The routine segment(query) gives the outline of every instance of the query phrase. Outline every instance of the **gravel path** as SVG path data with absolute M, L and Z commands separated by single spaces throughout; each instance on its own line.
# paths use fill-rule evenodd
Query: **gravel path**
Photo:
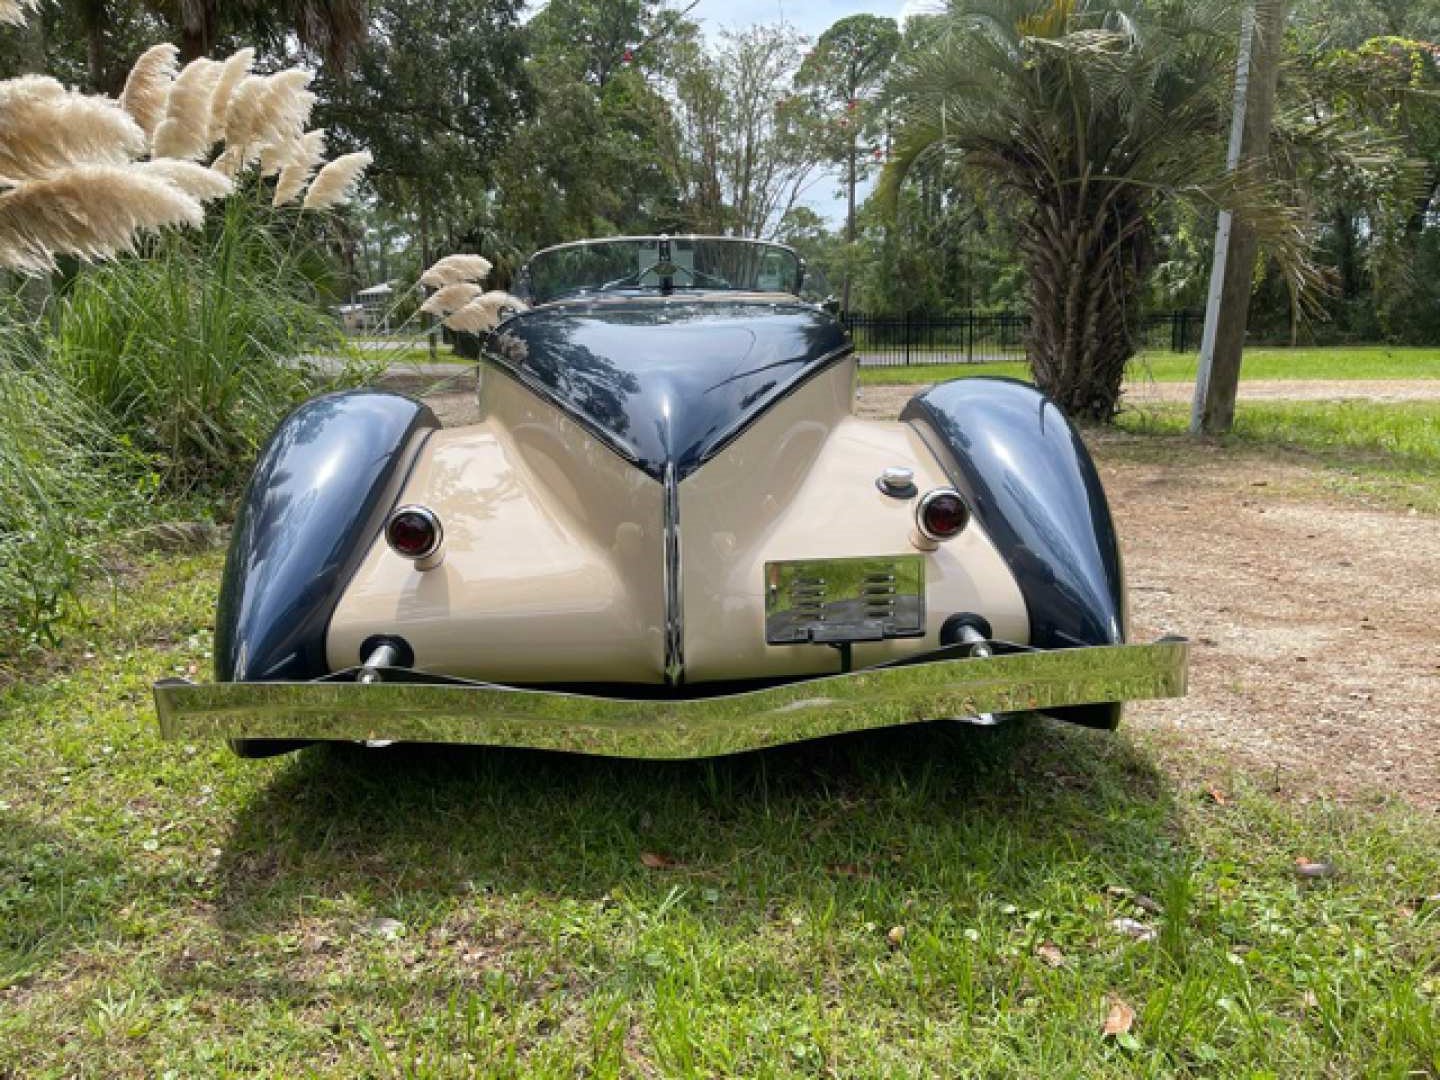
M 1193 639 L 1191 692 L 1184 700 L 1132 706 L 1131 722 L 1175 733 L 1206 756 L 1217 751 L 1234 764 L 1285 789 L 1354 798 L 1385 791 L 1440 810 L 1440 647 L 1435 637 L 1440 579 L 1440 530 L 1434 517 L 1368 508 L 1353 502 L 1289 494 L 1314 489 L 1309 468 L 1198 448 L 1185 461 L 1143 464 L 1126 461 L 1106 443 L 1123 443 L 1121 435 L 1095 439 L 1099 467 L 1123 538 L 1136 639 L 1177 632 Z
M 1381 402 L 1440 401 L 1440 379 L 1434 380 L 1383 381 L 1299 380 L 1264 380 L 1241 383 L 1240 395 L 1241 401 L 1268 401 L 1272 400 L 1315 401 L 1353 399 Z M 1133 407 L 1171 403 L 1190 403 L 1194 384 L 1142 382 L 1127 385 L 1123 401 Z M 922 385 L 872 385 L 861 388 L 862 406 L 877 414 L 895 415 L 909 398 L 926 387 Z
M 1240 399 L 1257 401 L 1276 400 L 1311 401 L 1354 399 L 1379 402 L 1440 401 L 1440 379 L 1397 381 L 1369 380 L 1261 380 L 1241 382 Z M 1127 386 L 1125 396 L 1127 403 L 1138 406 L 1161 402 L 1191 402 L 1193 395 L 1193 383 L 1138 382 Z

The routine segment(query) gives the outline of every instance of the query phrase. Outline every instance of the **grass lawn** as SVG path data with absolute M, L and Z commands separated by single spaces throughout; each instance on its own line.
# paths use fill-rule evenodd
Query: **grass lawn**
M 147 689 L 161 675 L 206 673 L 219 555 L 212 553 L 152 564 L 115 603 L 100 602 L 53 667 L 0 694 L 0 1076 L 461 1075 L 555 1076 L 1232 1075 L 1428 1075 L 1440 1071 L 1440 822 L 1402 807 L 1281 804 L 1210 762 L 1196 774 L 1164 745 L 1037 722 L 994 731 L 931 725 L 704 763 L 654 764 L 475 750 L 316 750 L 268 762 L 239 762 L 222 747 L 159 742 Z M 1333 878 L 1300 879 L 1296 859 L 1333 862 Z M 1135 1011 L 1129 1032 L 1103 1035 L 1104 1021 Z
M 473 365 L 474 361 L 456 355 L 450 345 L 439 344 L 433 357 L 426 343 L 414 344 L 407 341 L 395 342 L 386 342 L 384 349 L 376 345 L 359 350 L 359 356 L 366 361 L 391 366 L 438 363 L 461 365 Z
M 1325 466 L 1340 487 L 1381 496 L 1388 502 L 1414 506 L 1423 511 L 1440 512 L 1440 403 L 1431 401 L 1381 403 L 1351 400 L 1328 402 L 1242 402 L 1237 406 L 1235 431 L 1223 441 L 1257 448 L 1280 447 L 1302 451 Z M 1121 429 L 1162 439 L 1157 448 L 1161 453 L 1183 453 L 1190 410 L 1182 405 L 1160 405 L 1121 414 L 1118 421 Z
M 1246 351 L 1242 370 L 1245 380 L 1367 380 L 1440 378 L 1440 349 L 1376 346 L 1311 348 L 1254 348 Z M 861 368 L 861 382 L 872 384 L 930 383 L 961 377 L 992 375 L 1029 379 L 1028 367 L 1022 362 L 978 365 L 954 364 Z M 1136 381 L 1193 382 L 1196 375 L 1197 356 L 1148 351 L 1134 361 L 1129 377 Z

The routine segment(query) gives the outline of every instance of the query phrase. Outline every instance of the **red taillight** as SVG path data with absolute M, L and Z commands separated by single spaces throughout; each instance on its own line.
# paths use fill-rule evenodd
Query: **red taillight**
M 423 507 L 410 506 L 397 509 L 387 521 L 385 532 L 387 542 L 397 554 L 407 559 L 421 561 L 434 556 L 442 543 L 443 533 L 439 520 L 433 512 Z
M 969 508 L 958 492 L 948 488 L 940 488 L 926 492 L 917 507 L 917 522 L 920 532 L 928 539 L 936 542 L 949 540 L 960 534 L 968 523 L 970 516 Z

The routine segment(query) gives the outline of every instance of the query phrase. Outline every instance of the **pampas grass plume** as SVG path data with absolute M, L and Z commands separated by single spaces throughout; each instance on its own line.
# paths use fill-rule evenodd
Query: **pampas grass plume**
M 455 312 L 444 320 L 444 325 L 458 332 L 480 333 L 494 329 L 504 317 L 505 309 L 525 310 L 528 306 L 518 298 L 502 291 L 492 291 L 483 294 Z
M 299 140 L 295 155 L 281 166 L 272 203 L 276 207 L 287 205 L 295 200 L 304 189 L 313 171 L 323 160 L 325 149 L 325 129 L 315 129 L 304 134 Z
M 27 17 L 27 13 L 36 9 L 39 0 L 0 0 L 0 24 L 17 25 L 23 25 Z
M 246 147 L 253 143 L 261 126 L 262 114 L 265 107 L 268 86 L 266 76 L 246 75 L 237 85 L 229 101 L 223 133 L 227 151 L 233 150 L 242 156 L 246 156 Z
M 319 210 L 332 208 L 349 200 L 362 173 L 374 161 L 370 151 L 362 151 L 342 156 L 332 161 L 321 169 L 308 189 L 302 207 L 307 210 Z
M 314 74 L 300 69 L 288 69 L 271 76 L 246 76 L 236 88 L 227 113 L 224 134 L 227 150 L 239 151 L 242 167 L 257 159 L 266 146 L 282 146 L 298 139 L 315 101 L 315 95 L 306 89 Z
M 461 282 L 483 282 L 492 269 L 492 264 L 481 256 L 460 254 L 445 257 L 432 266 L 421 278 L 421 284 L 431 287 L 440 287 Z
M 276 144 L 290 144 L 300 138 L 316 101 L 316 95 L 307 89 L 314 78 L 314 73 L 303 69 L 293 68 L 278 72 L 269 78 L 261 130 L 257 134 L 266 141 Z
M 222 62 L 220 72 L 213 92 L 208 134 L 208 142 L 212 144 L 221 138 L 225 129 L 227 114 L 233 97 L 239 84 L 249 75 L 256 51 L 252 48 L 245 48 L 238 51 Z
M 148 175 L 130 166 L 80 166 L 53 178 L 25 185 L 0 196 L 0 265 L 31 273 L 54 270 L 54 254 L 70 254 L 85 260 L 95 260 L 133 249 L 136 233 L 172 226 L 199 227 L 205 214 L 199 202 L 159 176 Z
M 147 137 L 152 137 L 165 116 L 166 104 L 171 84 L 176 74 L 177 47 L 169 43 L 162 43 L 151 47 L 139 57 L 129 74 L 119 99 L 120 106 L 135 119 Z
M 53 80 L 41 77 L 26 77 L 0 83 L 0 176 L 14 182 L 46 179 L 63 170 L 81 164 L 121 164 L 129 161 L 143 151 L 145 136 L 134 120 L 109 99 L 67 92 Z
M 199 57 L 186 66 L 171 85 L 167 100 L 165 118 L 154 134 L 151 151 L 154 156 L 194 160 L 204 157 L 211 145 L 210 124 L 212 101 L 223 66 L 215 61 Z
M 464 307 L 482 295 L 484 291 L 481 287 L 467 282 L 459 282 L 442 287 L 428 298 L 419 308 L 422 313 L 440 316 L 446 316 Z
M 137 163 L 134 167 L 143 173 L 160 178 L 176 187 L 189 196 L 203 202 L 227 196 L 234 191 L 230 179 L 215 170 L 195 162 L 169 158 L 157 158 L 149 161 Z

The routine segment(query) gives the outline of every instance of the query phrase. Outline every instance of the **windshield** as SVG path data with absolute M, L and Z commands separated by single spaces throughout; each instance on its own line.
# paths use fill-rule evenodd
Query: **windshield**
M 677 238 L 655 237 L 590 241 L 551 248 L 534 255 L 522 273 L 520 287 L 536 305 L 570 295 L 606 292 L 665 292 L 687 290 L 719 290 L 799 293 L 804 265 L 790 248 L 759 241 L 716 238 Z

